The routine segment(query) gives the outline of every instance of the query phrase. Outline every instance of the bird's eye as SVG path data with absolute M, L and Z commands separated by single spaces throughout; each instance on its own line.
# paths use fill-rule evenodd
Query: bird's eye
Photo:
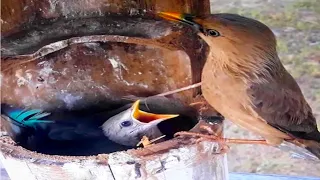
M 126 127 L 128 127 L 132 125 L 132 121 L 123 121 L 121 124 L 121 126 Z
M 208 29 L 207 32 L 207 34 L 211 36 L 216 37 L 220 36 L 220 33 L 217 31 L 213 29 Z

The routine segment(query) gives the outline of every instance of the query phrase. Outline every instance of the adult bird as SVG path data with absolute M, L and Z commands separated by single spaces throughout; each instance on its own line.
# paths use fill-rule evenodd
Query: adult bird
M 151 139 L 156 138 L 162 135 L 173 136 L 174 133 L 183 130 L 188 130 L 192 128 L 196 122 L 186 120 L 186 126 L 178 126 L 182 119 L 179 117 L 189 117 L 190 120 L 195 118 L 189 113 L 188 108 L 180 106 L 179 100 L 170 100 L 164 97 L 159 97 L 155 98 L 147 98 L 142 100 L 138 100 L 133 103 L 126 104 L 121 107 L 111 111 L 96 113 L 89 113 L 85 115 L 73 111 L 59 112 L 47 112 L 37 109 L 25 109 L 5 104 L 1 104 L 1 114 L 4 120 L 3 124 L 6 130 L 12 139 L 20 145 L 32 150 L 38 150 L 44 148 L 43 146 L 47 146 L 49 142 L 68 142 L 86 140 L 92 140 L 102 138 L 108 139 L 116 143 L 129 147 L 134 147 L 144 135 Z M 164 121 L 172 120 L 172 124 Z M 175 108 L 179 105 L 182 109 Z
M 208 103 L 226 118 L 238 125 L 246 129 L 254 132 L 260 135 L 266 139 L 266 143 L 272 145 L 279 145 L 285 140 L 305 148 L 320 159 L 320 134 L 317 128 L 316 120 L 298 85 L 294 79 L 287 71 L 281 63 L 276 50 L 276 38 L 272 31 L 265 25 L 259 21 L 238 15 L 225 13 L 200 16 L 193 16 L 189 14 L 183 14 L 167 12 L 160 12 L 159 15 L 163 18 L 169 20 L 182 22 L 194 27 L 198 31 L 198 35 L 207 43 L 210 48 L 202 74 L 201 87 L 204 97 Z

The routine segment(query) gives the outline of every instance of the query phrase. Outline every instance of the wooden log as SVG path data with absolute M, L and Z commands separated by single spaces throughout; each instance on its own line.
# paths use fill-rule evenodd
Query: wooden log
M 80 180 L 85 179 L 96 180 L 100 179 L 109 180 L 142 180 L 146 179 L 169 180 L 181 179 L 190 180 L 222 180 L 227 178 L 227 171 L 225 163 L 225 156 L 222 154 L 215 154 L 220 147 L 215 143 L 209 142 L 196 143 L 192 140 L 188 140 L 176 139 L 153 145 L 147 147 L 142 149 L 119 152 L 88 157 L 73 157 L 51 156 L 40 154 L 23 149 L 22 147 L 14 146 L 10 140 L 5 141 L 3 137 L 1 140 L 1 153 L 0 158 L 9 175 L 12 180 L 28 179 L 29 180 L 43 180 L 47 179 L 54 180 L 63 180 L 68 179 L 73 180 Z

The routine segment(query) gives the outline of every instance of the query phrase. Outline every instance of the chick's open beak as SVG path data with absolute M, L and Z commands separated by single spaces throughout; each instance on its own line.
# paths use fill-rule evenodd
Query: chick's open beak
M 158 15 L 164 19 L 172 21 L 176 21 L 184 23 L 192 26 L 196 28 L 196 30 L 202 31 L 202 26 L 194 21 L 194 16 L 190 14 L 181 13 L 167 12 L 159 12 Z
M 180 116 L 177 114 L 155 114 L 146 112 L 139 110 L 139 106 L 140 100 L 137 100 L 132 106 L 133 111 L 132 116 L 135 119 L 143 123 L 148 123 L 156 121 L 160 122 L 166 120 Z

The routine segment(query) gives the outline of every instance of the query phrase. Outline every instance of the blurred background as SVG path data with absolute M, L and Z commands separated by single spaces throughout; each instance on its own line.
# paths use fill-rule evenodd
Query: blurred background
M 217 13 L 224 12 L 235 13 L 256 19 L 264 23 L 270 27 L 277 37 L 278 51 L 280 58 L 289 72 L 294 76 L 300 86 L 318 121 L 318 129 L 320 126 L 320 0 L 211 0 L 211 13 Z M 251 173 L 274 174 L 310 176 L 316 176 L 320 177 L 320 163 L 316 163 L 299 159 L 292 159 L 289 154 L 272 147 L 268 147 L 260 145 L 231 145 L 231 151 L 228 155 L 229 172 L 246 172 Z M 239 128 L 229 122 L 226 122 L 226 136 L 237 138 L 258 138 L 258 137 Z

